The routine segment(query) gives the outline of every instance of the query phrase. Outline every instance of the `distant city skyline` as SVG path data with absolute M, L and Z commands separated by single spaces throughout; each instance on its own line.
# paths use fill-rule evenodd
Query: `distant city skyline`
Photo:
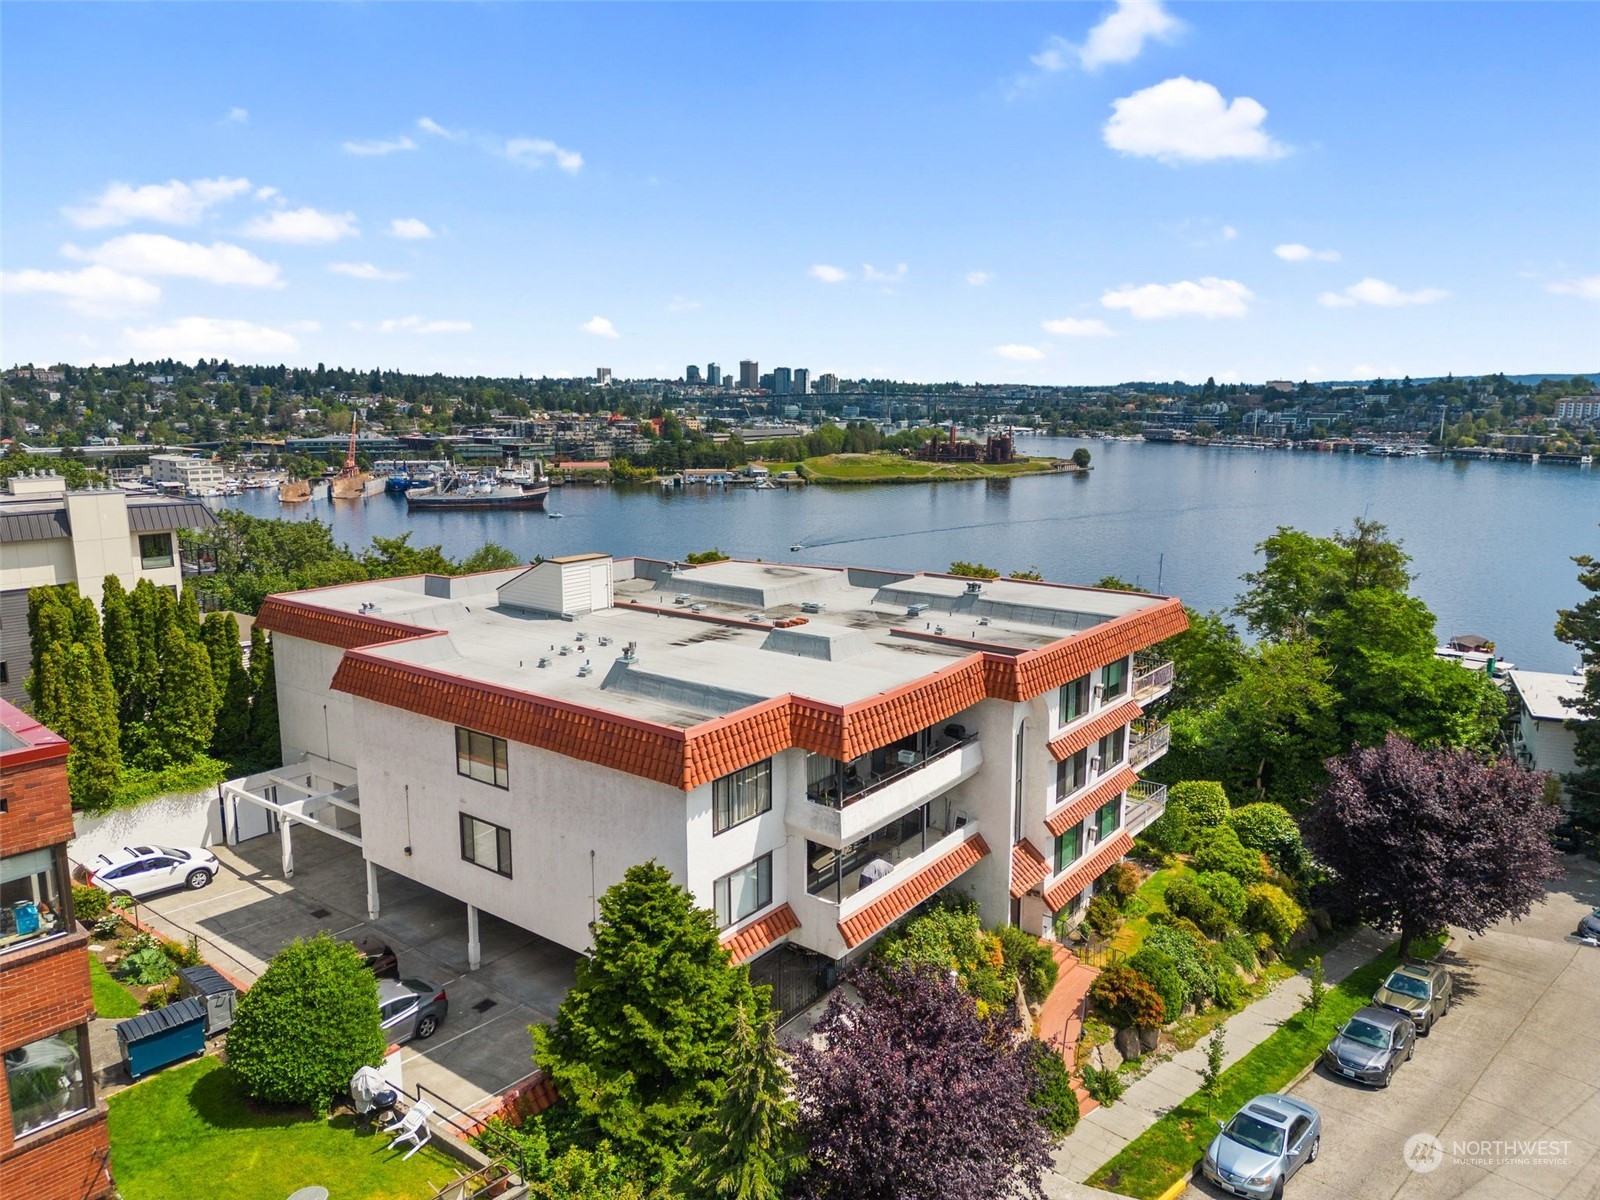
M 1593 121 L 1592 54 L 1600 29 L 1597 5 L 1194 5 L 1115 0 L 1072 5 L 892 6 L 6 5 L 0 48 L 0 199 L 7 217 L 0 281 L 4 364 L 200 357 L 503 375 L 592 376 L 602 360 L 621 378 L 680 378 L 696 345 L 776 347 L 772 362 L 826 364 L 829 377 L 1077 385 L 1139 380 L 1293 381 L 1585 369 L 1600 338 L 1599 144 Z M 160 68 L 182 44 L 230 48 Z M 761 375 L 755 359 L 726 374 L 751 387 Z

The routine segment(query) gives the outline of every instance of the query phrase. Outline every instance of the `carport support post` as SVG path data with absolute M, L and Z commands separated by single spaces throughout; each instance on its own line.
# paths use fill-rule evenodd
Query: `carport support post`
M 282 863 L 282 871 L 284 879 L 291 879 L 294 874 L 294 863 L 291 830 L 293 822 L 287 819 L 283 819 L 280 824 L 280 832 Z
M 468 964 L 469 970 L 477 970 L 481 963 L 481 947 L 479 937 L 479 914 L 476 906 L 468 904 L 467 909 L 468 953 Z
M 378 884 L 375 863 L 370 860 L 365 860 L 365 867 L 367 891 L 367 908 L 369 921 L 376 921 L 380 914 Z

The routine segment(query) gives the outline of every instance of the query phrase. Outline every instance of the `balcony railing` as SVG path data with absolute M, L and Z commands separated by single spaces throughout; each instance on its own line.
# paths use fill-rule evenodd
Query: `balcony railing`
M 1137 663 L 1133 680 L 1133 698 L 1142 701 L 1170 689 L 1174 680 L 1174 663 L 1169 661 L 1149 664 Z
M 1126 806 L 1124 814 L 1124 827 L 1131 836 L 1137 836 L 1163 813 L 1166 801 L 1167 785 L 1144 780 L 1139 780 L 1130 786 L 1126 794 Z
M 807 800 L 835 809 L 855 804 L 909 775 L 944 759 L 977 740 L 977 733 L 964 733 L 961 737 L 948 740 L 930 753 L 924 754 L 910 748 L 899 752 L 899 756 L 882 771 L 869 774 L 864 780 L 850 774 L 844 777 L 842 792 L 837 778 L 831 776 L 810 785 L 807 791 Z
M 1136 770 L 1166 752 L 1170 742 L 1170 726 L 1163 722 L 1147 719 L 1133 723 L 1129 751 L 1129 764 Z

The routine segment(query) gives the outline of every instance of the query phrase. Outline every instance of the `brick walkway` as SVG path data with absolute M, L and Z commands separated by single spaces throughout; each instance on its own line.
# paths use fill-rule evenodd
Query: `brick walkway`
M 1086 998 L 1093 981 L 1099 973 L 1097 969 L 1081 962 L 1060 942 L 1050 944 L 1059 969 L 1057 982 L 1042 1007 L 1036 1026 L 1036 1036 L 1059 1051 L 1070 1071 L 1074 1067 L 1077 1044 L 1082 1034 L 1083 1017 L 1087 1009 Z M 1074 1076 L 1074 1087 L 1078 1094 L 1081 1115 L 1085 1115 L 1098 1106 Z

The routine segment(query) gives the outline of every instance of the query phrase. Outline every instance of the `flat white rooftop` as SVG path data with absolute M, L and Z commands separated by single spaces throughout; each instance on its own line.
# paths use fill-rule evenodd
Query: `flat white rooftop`
M 791 691 L 833 705 L 858 702 L 916 681 L 981 649 L 1017 653 L 1046 646 L 1074 633 L 1161 603 L 1161 597 L 1011 580 L 980 581 L 975 592 L 963 578 L 886 571 L 729 561 L 692 567 L 648 560 L 614 562 L 614 606 L 570 617 L 502 604 L 498 591 L 524 569 L 453 579 L 425 577 L 365 582 L 283 597 L 289 602 L 441 630 L 444 636 L 390 643 L 367 651 L 376 656 L 506 688 L 683 728 Z
M 1528 712 L 1537 720 L 1565 721 L 1583 716 L 1574 706 L 1583 693 L 1585 680 L 1583 675 L 1513 670 L 1508 675 Z

